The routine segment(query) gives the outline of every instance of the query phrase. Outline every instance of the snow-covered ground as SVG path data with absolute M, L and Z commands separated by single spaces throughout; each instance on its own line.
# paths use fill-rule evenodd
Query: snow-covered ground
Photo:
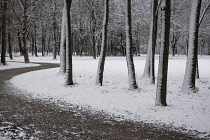
M 30 54 L 29 53 L 29 58 L 30 62 L 34 62 L 35 64 L 35 62 L 44 63 L 60 63 L 60 58 L 61 57 L 57 56 L 57 59 L 53 60 L 53 56 L 51 54 L 49 55 L 43 56 L 45 57 L 41 56 L 41 53 L 38 53 L 38 57 L 33 56 Z M 15 54 L 13 58 L 14 59 L 9 61 L 13 61 L 24 62 L 24 59 L 22 55 L 20 58 L 19 54 Z
M 199 57 L 199 63 L 200 79 L 196 80 L 196 84 L 199 89 L 198 93 L 182 93 L 180 92 L 184 75 L 186 60 L 186 56 L 170 57 L 169 62 L 168 82 L 167 107 L 160 107 L 154 106 L 155 103 L 156 85 L 148 85 L 148 79 L 141 78 L 144 69 L 145 61 L 145 56 L 143 56 L 134 58 L 137 78 L 139 89 L 137 90 L 128 90 L 128 81 L 126 61 L 125 57 L 108 57 L 105 62 L 104 83 L 102 87 L 95 84 L 95 80 L 98 62 L 98 59 L 93 61 L 92 57 L 73 57 L 73 73 L 75 85 L 73 86 L 64 86 L 64 76 L 58 74 L 59 69 L 55 68 L 46 70 L 41 70 L 24 74 L 15 77 L 10 81 L 17 87 L 27 91 L 31 96 L 35 98 L 48 99 L 56 101 L 60 101 L 85 107 L 90 107 L 94 110 L 104 111 L 112 115 L 120 117 L 122 119 L 130 119 L 136 121 L 142 121 L 148 123 L 158 123 L 191 130 L 196 130 L 200 132 L 206 132 L 200 137 L 203 137 L 210 134 L 210 56 L 205 56 Z M 33 62 L 44 62 L 43 56 L 38 58 L 33 58 Z M 54 63 L 60 59 L 53 61 L 51 57 L 46 61 Z M 156 74 L 157 76 L 158 59 L 156 57 Z
M 0 70 L 12 69 L 19 68 L 28 67 L 39 66 L 39 64 L 35 64 L 29 63 L 29 64 L 14 62 L 7 62 L 7 64 L 5 65 L 0 64 Z

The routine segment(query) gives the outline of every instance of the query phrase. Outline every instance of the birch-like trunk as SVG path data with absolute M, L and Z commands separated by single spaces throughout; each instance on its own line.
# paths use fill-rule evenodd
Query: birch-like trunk
M 167 83 L 168 65 L 169 45 L 170 26 L 170 13 L 171 15 L 170 6 L 170 0 L 163 0 L 161 7 L 162 19 L 162 23 L 161 44 L 159 60 L 159 64 L 157 82 L 156 99 L 155 105 L 158 106 L 167 106 L 166 99 L 167 87 Z
M 158 13 L 158 0 L 152 0 L 152 4 L 151 2 L 152 8 L 151 22 L 150 29 L 150 34 L 148 46 L 146 61 L 145 66 L 143 77 L 150 78 L 150 84 L 155 84 L 155 65 L 154 67 L 155 63 L 155 51 L 157 35 L 157 29 Z
M 96 84 L 98 84 L 102 86 L 103 80 L 103 75 L 105 62 L 105 58 L 107 53 L 107 29 L 108 25 L 109 11 L 109 0 L 104 0 L 104 18 L 103 22 L 102 37 L 101 51 L 99 60 L 97 73 L 96 80 Z
M 66 30 L 65 32 L 66 28 L 65 30 L 66 20 L 66 15 L 67 17 L 66 13 L 68 13 L 64 10 L 66 10 L 64 7 L 63 11 L 62 24 L 61 34 L 61 38 L 60 53 L 60 68 L 59 72 L 62 74 L 66 73 Z
M 72 50 L 71 45 L 72 47 L 71 42 L 71 22 L 70 11 L 72 0 L 64 0 L 64 9 L 67 9 L 65 10 L 64 10 L 66 14 L 65 13 L 66 17 L 65 16 L 66 20 L 66 27 L 65 25 L 66 31 L 66 71 L 65 84 L 68 85 L 73 85 L 73 78 L 72 63 Z
M 182 92 L 186 92 L 193 91 L 196 89 L 195 85 L 196 67 L 197 63 L 197 59 L 198 41 L 199 23 L 200 12 L 201 8 L 201 1 L 203 0 L 193 0 L 192 5 L 190 21 L 189 37 L 189 41 L 188 54 L 186 66 L 184 79 L 182 87 Z
M 133 53 L 132 38 L 131 21 L 131 0 L 126 0 L 125 7 L 125 20 L 126 28 L 125 26 L 126 36 L 126 57 L 128 72 L 129 84 L 129 88 L 132 89 L 137 89 L 138 87 L 136 81 L 135 75 L 135 71 L 133 59 Z

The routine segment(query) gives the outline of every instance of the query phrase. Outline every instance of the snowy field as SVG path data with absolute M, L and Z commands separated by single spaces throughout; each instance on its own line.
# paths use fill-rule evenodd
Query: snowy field
M 31 63 L 27 64 L 23 63 L 11 62 L 7 62 L 7 64 L 5 65 L 0 64 L 0 70 L 13 69 L 17 68 L 30 67 L 39 66 L 39 64 L 33 64 Z
M 154 106 L 155 103 L 156 85 L 148 85 L 148 79 L 142 79 L 145 62 L 145 56 L 143 56 L 134 58 L 136 73 L 139 89 L 137 90 L 128 90 L 128 81 L 126 61 L 125 57 L 108 57 L 105 62 L 104 83 L 103 87 L 95 85 L 95 80 L 98 62 L 98 59 L 93 61 L 92 57 L 73 57 L 73 73 L 75 85 L 73 86 L 64 86 L 64 76 L 59 74 L 58 75 L 59 68 L 55 68 L 46 70 L 41 70 L 24 74 L 14 77 L 11 81 L 16 87 L 28 91 L 30 97 L 45 99 L 43 100 L 64 101 L 62 102 L 78 105 L 84 107 L 91 107 L 91 109 L 99 111 L 104 111 L 109 114 L 116 116 L 121 119 L 130 119 L 136 121 L 142 121 L 148 123 L 156 123 L 164 125 L 165 124 L 171 126 L 189 130 L 196 130 L 204 133 L 198 137 L 204 137 L 210 134 L 210 56 L 205 56 L 199 57 L 199 63 L 200 79 L 196 81 L 196 84 L 199 89 L 198 93 L 182 93 L 180 92 L 184 75 L 186 60 L 186 56 L 170 57 L 169 62 L 168 85 L 167 101 L 168 105 L 167 107 L 158 107 Z M 31 58 L 31 62 L 45 62 L 58 63 L 60 59 L 52 60 L 52 57 L 36 57 Z M 156 57 L 156 77 L 157 75 L 158 60 Z

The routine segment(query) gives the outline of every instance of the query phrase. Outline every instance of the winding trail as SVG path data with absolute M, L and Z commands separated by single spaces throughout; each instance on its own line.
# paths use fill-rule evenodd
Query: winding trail
M 161 128 L 153 125 L 145 124 L 140 122 L 124 121 L 119 121 L 102 112 L 92 112 L 88 109 L 83 109 L 79 107 L 63 103 L 64 107 L 59 107 L 54 103 L 49 101 L 45 101 L 38 99 L 34 99 L 26 97 L 21 93 L 25 92 L 18 89 L 12 86 L 12 84 L 8 82 L 12 77 L 26 72 L 50 68 L 58 67 L 58 64 L 45 64 L 41 63 L 41 66 L 14 69 L 4 70 L 0 70 L 0 128 L 3 124 L 3 122 L 11 122 L 14 124 L 13 127 L 18 128 L 22 128 L 27 135 L 26 135 L 24 139 L 28 139 L 30 138 L 44 140 L 111 140 L 142 140 L 146 139 L 153 140 L 192 140 L 197 139 L 188 135 L 177 132 L 172 131 L 166 128 Z

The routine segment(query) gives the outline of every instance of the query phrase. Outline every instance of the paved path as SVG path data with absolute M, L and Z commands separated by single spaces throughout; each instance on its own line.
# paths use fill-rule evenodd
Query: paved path
M 103 113 L 99 112 L 92 113 L 87 109 L 82 109 L 78 107 L 74 106 L 68 105 L 68 107 L 62 108 L 58 107 L 53 103 L 49 101 L 42 101 L 38 99 L 31 99 L 26 97 L 21 93 L 25 92 L 13 87 L 7 80 L 11 79 L 12 77 L 26 72 L 43 69 L 57 67 L 59 66 L 56 64 L 43 64 L 37 67 L 21 68 L 8 70 L 4 70 L 0 71 L 0 127 L 7 125 L 11 125 L 9 131 L 23 131 L 28 135 L 24 135 L 22 138 L 26 139 L 33 138 L 31 139 L 56 140 L 147 140 L 145 139 L 154 140 L 179 140 L 183 139 L 185 140 L 196 139 L 181 133 L 170 131 L 166 128 L 161 128 L 147 124 L 139 123 L 135 123 L 131 121 L 118 121 Z M 21 139 L 21 136 L 19 133 L 17 136 L 13 136 L 14 139 Z M 1 131 L 6 131 L 1 129 L 0 130 L 0 134 L 4 134 Z M 11 122 L 12 124 L 8 123 Z

